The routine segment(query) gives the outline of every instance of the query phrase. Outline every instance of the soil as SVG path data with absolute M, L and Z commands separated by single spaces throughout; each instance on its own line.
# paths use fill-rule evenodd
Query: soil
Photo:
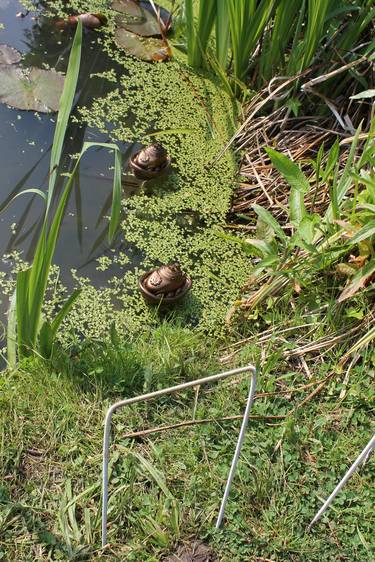
M 208 546 L 203 543 L 199 542 L 190 542 L 190 543 L 182 545 L 177 549 L 176 553 L 169 556 L 165 558 L 163 562 L 215 562 L 216 558 L 211 550 Z

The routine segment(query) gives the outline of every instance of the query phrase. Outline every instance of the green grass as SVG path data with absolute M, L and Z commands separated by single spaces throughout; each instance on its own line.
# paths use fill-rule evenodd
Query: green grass
M 45 560 L 98 560 L 158 561 L 181 540 L 195 535 L 213 545 L 220 561 L 244 562 L 263 558 L 300 562 L 372 560 L 371 543 L 374 492 L 371 462 L 353 477 L 322 521 L 308 535 L 304 530 L 325 497 L 370 438 L 374 403 L 374 359 L 369 352 L 351 370 L 348 386 L 341 385 L 344 375 L 335 367 L 345 347 L 337 347 L 318 361 L 306 356 L 311 376 L 308 381 L 299 361 L 280 357 L 291 344 L 280 344 L 276 335 L 261 349 L 253 343 L 244 347 L 233 363 L 260 360 L 262 365 L 258 392 L 291 392 L 257 399 L 253 413 L 260 415 L 285 415 L 305 398 L 312 389 L 292 393 L 298 387 L 324 378 L 333 371 L 333 377 L 318 396 L 284 420 L 252 420 L 222 529 L 215 533 L 213 526 L 240 422 L 223 422 L 168 431 L 134 442 L 121 437 L 127 432 L 191 418 L 194 401 L 193 391 L 137 407 L 114 417 L 116 444 L 111 451 L 110 550 L 100 551 L 100 468 L 103 419 L 107 405 L 118 398 L 219 371 L 217 344 L 187 330 L 167 323 L 145 337 L 132 341 L 121 341 L 115 333 L 113 344 L 86 343 L 73 351 L 69 358 L 62 351 L 53 364 L 29 359 L 19 370 L 1 375 L 1 417 L 0 560 L 23 562 Z M 237 414 L 243 407 L 247 384 L 245 380 L 236 386 L 217 385 L 208 393 L 201 391 L 196 416 L 200 418 Z M 267 324 L 276 327 L 287 316 L 285 308 L 254 321 L 254 334 Z

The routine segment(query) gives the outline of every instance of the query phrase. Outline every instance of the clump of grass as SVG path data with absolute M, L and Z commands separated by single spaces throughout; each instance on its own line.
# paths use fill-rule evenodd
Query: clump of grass
M 127 338 L 121 337 L 113 323 L 110 330 L 110 338 L 104 341 L 88 338 L 65 349 L 61 348 L 52 362 L 53 368 L 68 375 L 81 384 L 84 389 L 100 388 L 103 396 L 128 396 L 153 390 L 187 380 L 202 377 L 202 361 L 206 360 L 206 369 L 218 367 L 217 358 L 218 342 L 200 332 L 185 328 L 176 322 L 164 321 L 158 326 L 139 335 L 129 334 Z M 93 369 L 93 357 L 95 357 L 95 365 Z

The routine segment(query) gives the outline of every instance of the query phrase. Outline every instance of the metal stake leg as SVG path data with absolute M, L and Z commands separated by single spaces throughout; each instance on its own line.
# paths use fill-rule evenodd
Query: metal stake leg
M 235 473 L 248 422 L 249 413 L 254 400 L 256 381 L 256 370 L 254 366 L 248 364 L 248 366 L 235 369 L 215 375 L 178 385 L 143 395 L 118 402 L 112 405 L 107 412 L 104 424 L 103 455 L 102 480 L 102 548 L 107 544 L 107 523 L 108 501 L 108 472 L 111 424 L 113 413 L 118 409 L 138 402 L 150 400 L 154 398 L 177 392 L 184 389 L 208 383 L 212 383 L 243 372 L 250 371 L 251 375 L 250 388 L 240 432 L 222 500 L 218 518 L 216 524 L 216 528 L 220 527 L 223 517 L 230 490 L 231 484 Z
M 374 435 L 353 464 L 336 487 L 332 493 L 319 510 L 308 526 L 307 528 L 308 532 L 314 524 L 319 520 L 326 510 L 331 504 L 338 493 L 341 490 L 352 475 L 355 472 L 362 462 L 366 461 L 368 457 L 375 448 L 375 435 Z
M 256 373 L 254 372 L 251 379 L 249 393 L 246 407 L 234 455 L 228 477 L 219 512 L 215 527 L 217 530 L 221 526 L 224 515 L 225 509 L 228 499 L 232 482 L 236 469 L 245 435 L 248 423 L 250 410 L 253 404 L 254 400 L 256 385 Z

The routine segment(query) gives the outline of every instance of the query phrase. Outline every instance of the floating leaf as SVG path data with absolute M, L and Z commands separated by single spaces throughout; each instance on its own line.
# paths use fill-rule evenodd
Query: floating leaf
M 129 31 L 138 35 L 148 37 L 161 35 L 160 24 L 150 2 L 145 1 L 137 3 L 132 0 L 114 0 L 112 3 L 112 9 L 123 14 L 115 19 L 118 27 L 124 28 Z M 167 25 L 169 29 L 170 19 L 170 15 L 168 11 L 154 4 L 156 8 L 159 12 L 162 25 L 164 25 L 164 31 L 167 31 Z
M 18 109 L 45 112 L 57 111 L 59 106 L 59 100 L 62 92 L 64 81 L 64 77 L 53 70 L 45 70 L 33 67 L 29 69 L 22 69 L 18 67 L 6 66 L 0 67 L 0 102 L 4 103 Z
M 21 53 L 12 47 L 9 46 L 5 44 L 0 44 L 0 65 L 8 65 L 18 63 L 21 59 Z
M 125 29 L 120 28 L 115 31 L 115 40 L 118 46 L 124 49 L 129 54 L 146 61 L 165 61 L 171 57 L 171 51 L 169 46 L 162 39 L 149 37 L 141 37 Z

